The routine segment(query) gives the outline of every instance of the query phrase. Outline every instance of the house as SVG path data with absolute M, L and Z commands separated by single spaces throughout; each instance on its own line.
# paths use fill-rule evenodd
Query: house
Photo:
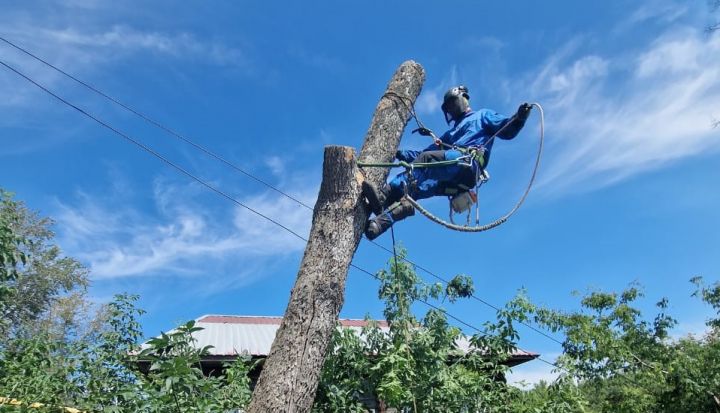
M 210 345 L 209 354 L 202 359 L 202 370 L 205 375 L 215 375 L 221 372 L 226 362 L 234 361 L 240 355 L 249 356 L 254 360 L 266 358 L 270 352 L 271 346 L 283 317 L 275 316 L 204 315 L 195 320 L 195 326 L 203 329 L 192 334 L 196 341 L 195 346 L 199 349 Z M 516 350 L 506 362 L 510 368 L 537 358 L 539 354 Z M 359 333 L 369 322 L 365 320 L 353 319 L 339 319 L 340 324 L 344 327 L 354 329 Z M 470 347 L 469 341 L 463 338 L 457 342 L 459 349 L 467 352 Z M 260 367 L 249 374 L 254 384 L 260 374 Z M 383 320 L 375 321 L 381 329 L 387 331 L 389 327 L 387 322 Z

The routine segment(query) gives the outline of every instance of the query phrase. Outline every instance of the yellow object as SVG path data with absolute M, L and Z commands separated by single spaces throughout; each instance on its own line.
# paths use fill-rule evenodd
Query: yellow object
M 12 398 L 0 397 L 0 405 L 20 406 L 24 404 L 23 402 Z M 68 407 L 64 407 L 63 410 L 68 413 L 86 413 L 82 411 L 74 408 Z M 39 408 L 44 406 L 44 404 L 35 402 L 29 404 L 29 408 Z

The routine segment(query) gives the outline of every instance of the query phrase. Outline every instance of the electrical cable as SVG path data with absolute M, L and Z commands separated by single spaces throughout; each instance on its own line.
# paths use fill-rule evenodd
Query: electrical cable
M 107 99 L 144 120 L 223 163 L 231 168 L 256 181 L 276 192 L 296 202 L 308 210 L 313 212 L 313 207 L 307 204 L 238 166 L 220 155 L 186 137 L 136 109 L 109 95 L 101 90 L 69 73 L 22 47 L 0 36 L 0 40 L 19 51 L 38 61 L 95 93 Z M 412 101 L 406 102 L 408 98 L 393 92 L 387 92 L 384 96 L 397 98 L 410 112 L 418 127 L 426 128 L 417 115 Z M 437 275 L 429 270 L 403 256 L 402 260 L 420 269 L 426 273 L 444 283 L 448 285 L 449 281 Z M 558 344 L 564 343 L 530 324 L 520 320 L 515 320 L 526 327 Z M 500 308 L 473 294 L 471 298 L 499 312 Z M 392 251 L 373 240 L 369 240 L 371 244 L 394 255 Z
M 231 162 L 222 156 L 201 145 L 130 106 L 111 96 L 99 89 L 56 66 L 26 49 L 0 36 L 0 40 L 83 86 L 93 92 L 118 105 L 124 109 L 138 116 L 142 119 L 201 151 L 209 156 L 218 160 L 238 172 L 262 184 L 276 192 L 296 202 L 311 212 L 314 208 L 307 204 Z M 419 127 L 424 128 L 425 126 L 415 112 L 415 105 L 404 101 L 408 98 L 389 91 L 385 96 L 398 98 L 402 104 L 409 108 L 411 115 Z M 559 344 L 564 343 L 528 323 L 521 320 L 516 321 L 533 331 Z M 418 264 L 404 257 L 404 261 L 418 268 L 438 280 L 446 284 L 450 282 Z M 471 298 L 499 312 L 500 308 L 473 294 Z M 371 244 L 394 255 L 394 252 L 375 241 L 369 240 Z
M 62 103 L 68 106 L 146 152 L 162 161 L 164 163 L 215 193 L 239 206 L 240 206 L 278 226 L 301 240 L 307 242 L 307 239 L 293 230 L 270 217 L 252 208 L 211 184 L 198 177 L 146 145 L 114 127 L 101 119 L 65 99 L 23 73 L 1 60 L 0 64 L 24 79 Z M 438 307 L 424 300 L 420 299 L 419 301 L 437 310 L 442 312 L 450 318 L 476 331 L 486 335 L 490 335 L 487 331 L 474 326 L 451 314 L 445 310 Z M 350 266 L 377 279 L 379 279 L 376 275 L 350 262 Z M 556 368 L 567 371 L 567 370 L 556 364 L 543 359 L 538 356 L 537 359 Z M 512 342 L 505 340 L 518 350 L 528 354 L 533 354 L 515 345 Z
M 134 108 L 111 96 L 87 82 L 82 80 L 22 47 L 1 36 L 0 40 L 19 51 L 27 55 L 106 99 L 107 99 L 144 120 L 197 149 L 211 157 L 218 160 L 234 170 L 264 185 L 274 191 L 296 202 L 311 212 L 314 208 L 307 204 L 231 162 L 222 156 L 199 144 Z M 407 97 L 389 91 L 386 96 L 398 98 L 402 104 L 409 108 L 411 115 L 419 127 L 424 128 L 425 126 L 415 112 L 415 105 L 406 101 Z M 446 284 L 450 282 L 404 256 L 404 261 L 418 268 L 438 280 Z M 516 320 L 526 327 L 558 344 L 564 343 L 528 323 L 521 320 Z M 500 308 L 473 294 L 471 298 L 499 312 Z M 375 241 L 370 240 L 370 243 L 383 250 L 394 255 L 394 252 Z
M 192 146 L 211 157 L 223 163 L 232 169 L 264 185 L 270 189 L 296 202 L 308 210 L 313 212 L 313 207 L 305 203 L 253 174 L 240 167 L 218 154 L 188 138 L 138 110 L 109 95 L 101 90 L 69 73 L 22 47 L 0 36 L 0 40 L 12 47 L 38 61 L 83 86 L 93 92 L 107 99 L 151 124 Z M 423 128 L 425 127 L 415 112 L 414 106 L 404 101 L 408 98 L 389 91 L 385 96 L 398 98 L 410 111 L 418 126 Z M 446 285 L 449 281 L 403 256 L 403 260 L 442 282 Z M 558 344 L 564 343 L 528 323 L 521 320 L 516 320 L 526 327 Z M 471 298 L 499 312 L 500 308 L 473 294 Z M 392 251 L 373 240 L 369 240 L 371 244 L 393 255 Z
M 239 167 L 218 154 L 203 146 L 193 141 L 179 133 L 137 110 L 109 95 L 90 84 L 81 80 L 25 49 L 0 36 L 0 40 L 51 68 L 56 71 L 85 87 L 95 93 L 107 99 L 144 120 L 186 143 L 201 151 L 207 155 L 223 163 L 229 167 L 260 183 L 273 190 L 307 208 L 313 211 L 313 208 L 285 192 Z
M 493 334 L 484 329 L 469 323 L 453 315 L 442 308 L 428 302 L 422 299 L 417 299 L 427 306 L 445 314 L 448 317 L 465 326 L 486 336 L 493 336 Z M 538 355 L 535 359 L 570 374 L 571 372 L 564 368 L 539 356 Z M 380 282 L 380 278 L 376 275 L 351 263 L 351 267 L 356 269 L 371 276 Z M 533 353 L 516 346 L 511 342 L 506 339 L 501 339 L 511 345 L 516 349 L 531 356 Z
M 313 207 L 307 204 L 238 166 L 220 155 L 197 143 L 139 111 L 102 91 L 101 90 L 69 73 L 22 47 L 0 36 L 0 40 L 12 47 L 49 67 L 95 93 L 107 99 L 144 120 L 223 163 L 233 169 L 264 185 L 274 191 L 296 202 L 307 209 L 313 212 Z M 423 128 L 425 127 L 417 115 L 413 104 L 405 101 L 407 97 L 389 91 L 386 96 L 398 98 L 410 111 L 418 126 Z M 447 284 L 450 282 L 404 256 L 403 260 L 442 282 Z M 528 323 L 521 320 L 516 320 L 526 327 L 558 344 L 564 343 Z M 499 312 L 500 308 L 473 294 L 471 298 Z M 375 241 L 369 240 L 373 245 L 395 255 L 392 251 Z
M 313 212 L 313 207 L 307 204 L 238 166 L 220 155 L 197 143 L 139 111 L 102 91 L 94 86 L 78 78 L 22 47 L 0 36 L 0 40 L 12 47 L 49 67 L 95 93 L 107 99 L 144 120 L 223 163 L 233 169 L 264 185 L 274 191 L 296 202 L 307 209 Z M 402 104 L 408 107 L 418 126 L 424 128 L 424 125 L 417 115 L 413 104 L 405 101 L 407 97 L 389 91 L 386 96 L 398 98 Z M 403 260 L 442 282 L 446 284 L 450 282 L 404 256 Z M 526 327 L 558 344 L 564 343 L 528 323 L 521 320 L 516 320 Z M 473 294 L 471 298 L 499 312 L 500 308 Z M 393 254 L 395 253 L 375 241 L 369 240 L 373 245 Z
M 15 73 L 53 97 L 68 106 L 72 108 L 140 148 L 154 156 L 173 168 L 205 187 L 240 206 L 286 230 L 301 240 L 307 241 L 306 239 L 291 229 L 234 198 L 216 187 L 206 182 L 180 166 L 171 161 L 151 148 L 126 134 L 118 130 L 109 124 L 51 91 L 45 87 L 6 63 L 0 59 L 0 64 Z

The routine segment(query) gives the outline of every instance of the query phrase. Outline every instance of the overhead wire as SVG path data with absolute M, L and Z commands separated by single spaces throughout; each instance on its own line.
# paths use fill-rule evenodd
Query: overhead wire
M 89 83 L 82 80 L 22 47 L 0 36 L 1 41 L 47 66 L 106 99 L 107 99 L 178 139 L 190 145 L 234 170 L 260 183 L 279 194 L 292 200 L 308 210 L 313 211 L 313 207 L 242 168 L 206 147 L 195 142 L 189 138 L 123 102 L 106 93 Z M 417 115 L 413 104 L 406 102 L 407 98 L 394 92 L 387 92 L 385 96 L 398 98 L 409 110 L 418 127 L 426 128 Z M 561 341 L 528 323 L 522 320 L 517 320 L 520 324 L 558 344 L 563 344 Z M 448 284 L 448 280 L 441 277 L 420 265 L 404 257 L 400 258 L 443 283 Z M 499 312 L 500 308 L 473 294 L 471 298 Z M 373 245 L 395 256 L 394 252 L 373 240 L 369 240 Z
M 195 142 L 189 138 L 112 96 L 89 83 L 82 80 L 22 47 L 1 36 L 0 40 L 10 46 L 38 61 L 95 93 L 129 111 L 142 119 L 217 160 L 234 170 L 260 183 L 279 194 L 292 200 L 309 211 L 313 211 L 313 207 L 246 170 L 206 147 Z M 417 115 L 413 104 L 405 101 L 409 98 L 393 92 L 387 92 L 384 96 L 396 98 L 409 109 L 412 117 L 420 128 L 426 128 Z M 532 325 L 522 320 L 516 320 L 522 325 L 559 345 L 563 342 Z M 400 258 L 443 283 L 448 284 L 448 280 L 441 277 L 417 263 L 405 257 Z M 472 293 L 471 298 L 499 312 L 499 307 L 490 303 Z M 371 244 L 389 253 L 395 255 L 393 251 L 373 240 L 369 240 Z
M 52 97 L 90 119 L 146 152 L 160 160 L 167 165 L 225 199 L 245 209 L 283 229 L 306 243 L 308 239 L 279 222 L 242 202 L 182 167 L 145 144 L 114 127 L 105 121 L 67 100 L 4 61 L 0 59 L 0 64 Z M 450 318 L 484 335 L 492 335 L 487 331 L 464 321 L 445 310 L 422 299 L 418 299 L 422 303 L 443 313 Z M 350 262 L 349 266 L 380 280 L 376 275 Z M 560 370 L 568 370 L 550 361 L 545 360 L 538 356 L 537 359 Z M 528 354 L 533 354 L 528 351 L 524 350 L 508 340 L 504 339 L 516 349 Z
M 197 143 L 163 124 L 104 92 L 90 84 L 76 77 L 18 45 L 0 36 L 1 41 L 29 56 L 85 87 L 95 93 L 107 99 L 139 117 L 145 121 L 157 127 L 178 139 L 188 144 L 229 167 L 260 183 L 286 197 L 311 210 L 314 209 L 300 200 L 274 186 L 262 179 L 244 170 L 220 155 L 204 146 Z
M 417 300 L 431 308 L 444 314 L 449 318 L 485 336 L 494 336 L 488 330 L 478 327 L 463 320 L 453 315 L 446 310 L 422 299 Z M 535 359 L 560 370 L 570 373 L 566 368 L 562 367 L 557 364 L 544 359 L 538 355 Z M 378 276 L 351 263 L 350 266 L 366 274 L 371 276 L 377 280 L 381 280 Z M 529 355 L 534 354 L 515 345 L 507 339 L 501 339 L 511 345 L 516 349 Z
M 265 215 L 253 208 L 237 200 L 225 192 L 203 180 L 182 167 L 176 164 L 156 151 L 139 141 L 126 134 L 94 115 L 88 112 L 55 93 L 5 62 L 0 59 L 0 64 L 23 78 L 64 104 L 74 109 L 104 127 L 108 129 L 145 151 L 156 157 L 168 165 L 205 187 L 240 206 L 284 229 L 292 234 L 296 237 L 306 241 L 306 239 L 296 232 L 270 217 Z

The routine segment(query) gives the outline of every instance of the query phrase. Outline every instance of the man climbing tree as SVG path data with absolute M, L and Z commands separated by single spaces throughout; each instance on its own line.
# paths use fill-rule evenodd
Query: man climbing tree
M 527 103 L 521 104 L 515 115 L 508 117 L 488 109 L 473 111 L 470 106 L 468 89 L 464 86 L 456 86 L 446 91 L 441 107 L 447 123 L 453 122 L 452 127 L 439 138 L 429 129 L 421 127 L 413 131 L 425 136 L 432 136 L 435 142 L 422 151 L 410 150 L 398 150 L 395 157 L 402 162 L 418 164 L 441 163 L 437 166 L 411 169 L 398 175 L 388 183 L 379 188 L 366 181 L 362 186 L 362 191 L 376 217 L 368 219 L 365 234 L 372 241 L 390 228 L 395 222 L 414 215 L 414 208 L 404 196 L 408 194 L 415 199 L 422 199 L 434 196 L 452 196 L 453 208 L 459 210 L 464 203 L 467 209 L 475 200 L 471 190 L 487 166 L 495 137 L 507 140 L 513 139 L 523 127 L 530 113 L 531 105 Z

